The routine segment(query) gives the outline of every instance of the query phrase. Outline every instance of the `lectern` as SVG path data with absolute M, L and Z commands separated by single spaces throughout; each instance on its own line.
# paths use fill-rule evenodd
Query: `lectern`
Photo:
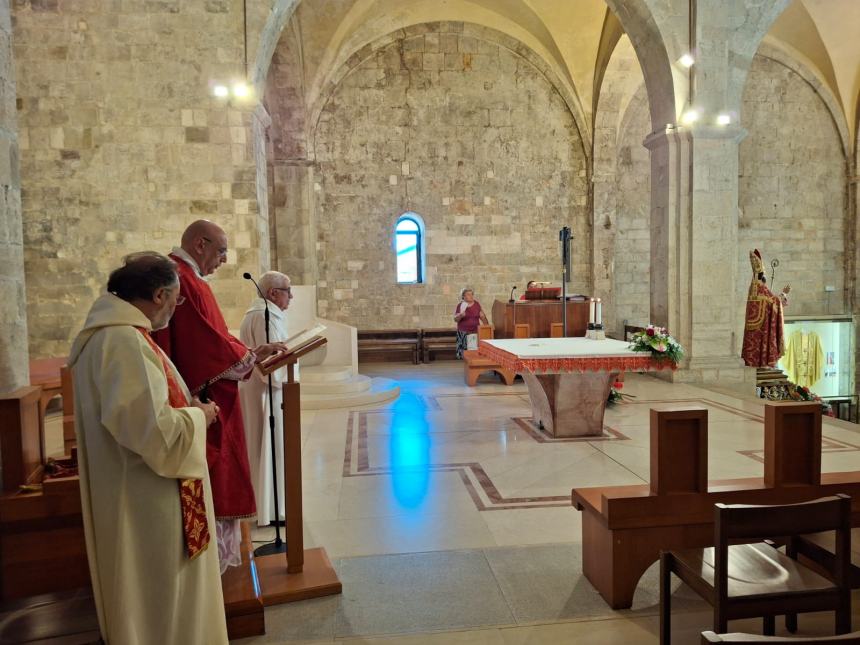
M 342 586 L 324 548 L 304 549 L 303 538 L 300 384 L 295 381 L 295 365 L 300 357 L 326 344 L 327 340 L 323 337 L 317 336 L 292 350 L 277 354 L 261 364 L 260 369 L 265 375 L 286 365 L 289 379 L 283 385 L 284 481 L 287 552 L 257 557 L 256 562 L 264 606 L 267 606 L 341 593 Z

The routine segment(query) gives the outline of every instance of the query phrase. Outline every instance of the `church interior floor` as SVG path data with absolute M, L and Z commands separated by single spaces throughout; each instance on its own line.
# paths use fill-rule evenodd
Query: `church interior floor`
M 635 397 L 606 411 L 604 437 L 587 440 L 554 440 L 531 425 L 527 388 L 519 380 L 510 388 L 486 374 L 473 389 L 464 384 L 461 362 L 441 362 L 429 365 L 361 364 L 361 373 L 398 379 L 402 395 L 388 404 L 363 409 L 303 411 L 303 475 L 306 547 L 325 546 L 343 583 L 343 595 L 266 608 L 267 635 L 236 641 L 247 644 L 300 642 L 518 644 L 577 642 L 592 644 L 657 643 L 659 597 L 656 564 L 642 577 L 631 610 L 611 611 L 581 573 L 580 514 L 569 504 L 572 487 L 644 483 L 649 477 L 649 410 L 652 405 L 677 403 L 707 407 L 709 414 L 709 479 L 762 476 L 763 406 L 756 400 L 682 384 L 670 384 L 650 376 L 627 375 L 623 392 Z M 825 417 L 822 467 L 824 471 L 857 470 L 860 445 L 858 426 Z M 712 625 L 710 608 L 676 581 L 673 603 L 673 633 L 676 644 L 699 643 L 698 634 Z M 801 633 L 832 634 L 832 613 L 801 616 Z M 760 620 L 731 622 L 731 630 L 761 633 Z M 255 529 L 254 541 L 272 540 L 274 528 Z M 855 628 L 860 628 L 860 595 L 854 595 Z M 852 545 L 860 553 L 860 534 Z

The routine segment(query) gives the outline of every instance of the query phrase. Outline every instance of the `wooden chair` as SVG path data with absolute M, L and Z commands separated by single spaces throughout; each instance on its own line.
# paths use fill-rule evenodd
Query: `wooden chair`
M 514 326 L 514 338 L 530 338 L 530 325 L 526 323 L 519 323 Z
M 480 324 L 478 330 L 478 340 L 490 340 L 494 338 L 494 327 L 491 325 L 486 325 Z
M 557 338 L 564 337 L 564 323 L 559 323 L 553 322 L 555 323 L 551 323 L 550 337 Z
M 673 572 L 714 607 L 714 632 L 725 633 L 729 620 L 762 616 L 764 635 L 774 635 L 775 616 L 802 612 L 836 610 L 836 634 L 845 634 L 851 629 L 851 604 L 848 572 L 850 553 L 850 533 L 851 499 L 846 495 L 836 495 L 798 504 L 767 506 L 715 504 L 714 547 L 661 552 L 660 563 L 660 639 L 661 645 L 669 645 L 671 641 L 670 579 Z M 748 543 L 774 536 L 792 536 L 820 531 L 836 531 L 837 555 L 836 582 L 828 580 L 765 542 Z
M 742 633 L 716 634 L 711 631 L 701 633 L 701 645 L 709 645 L 715 643 L 719 643 L 727 645 L 781 643 L 795 645 L 823 645 L 827 644 L 846 645 L 860 645 L 860 631 L 844 635 L 821 637 L 783 637 L 765 636 Z

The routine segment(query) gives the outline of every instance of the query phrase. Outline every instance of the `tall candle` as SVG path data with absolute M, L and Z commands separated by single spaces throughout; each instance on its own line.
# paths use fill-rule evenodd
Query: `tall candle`
M 592 299 L 590 299 L 589 318 L 589 323 L 592 324 L 595 322 L 595 301 L 592 297 Z
M 602 325 L 602 302 L 598 297 L 596 305 L 596 324 Z

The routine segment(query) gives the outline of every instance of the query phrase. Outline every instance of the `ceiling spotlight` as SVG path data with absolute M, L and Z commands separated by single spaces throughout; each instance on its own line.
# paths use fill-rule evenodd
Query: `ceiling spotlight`
M 245 98 L 249 96 L 250 90 L 248 86 L 244 83 L 240 82 L 233 85 L 232 91 L 233 95 L 237 98 Z
M 682 114 L 681 120 L 684 125 L 691 125 L 698 120 L 700 115 L 698 111 L 694 109 L 689 109 Z
M 215 85 L 212 91 L 214 96 L 221 98 L 226 98 L 229 94 L 229 90 L 227 86 L 221 85 Z
M 690 53 L 686 53 L 681 56 L 678 62 L 683 66 L 687 68 L 691 68 L 696 61 Z
M 723 126 L 731 124 L 731 115 L 723 113 L 718 115 L 717 120 L 717 124 Z

